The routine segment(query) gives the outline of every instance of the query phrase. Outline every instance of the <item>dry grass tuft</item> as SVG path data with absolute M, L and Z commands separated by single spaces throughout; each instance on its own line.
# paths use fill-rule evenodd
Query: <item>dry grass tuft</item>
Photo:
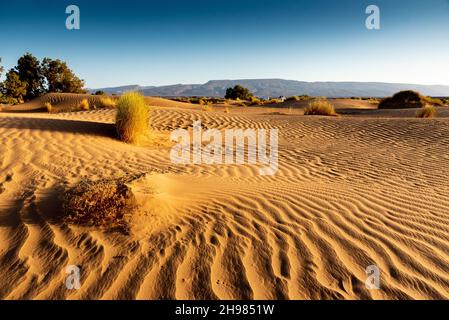
M 144 98 L 140 93 L 134 92 L 130 92 L 122 95 L 117 104 L 116 127 L 119 139 L 128 143 L 136 143 L 141 137 L 146 136 L 149 132 L 149 124 L 150 114 Z
M 335 116 L 339 115 L 335 112 L 335 110 L 333 106 L 330 102 L 325 99 L 317 99 L 309 104 L 309 105 L 304 111 L 304 115 L 318 115 L 331 116 Z
M 436 116 L 437 111 L 435 107 L 431 105 L 427 105 L 417 111 L 416 113 L 416 117 L 419 118 L 432 118 Z
M 88 111 L 90 108 L 89 101 L 87 99 L 83 99 L 78 106 L 79 109 L 84 111 Z
M 110 109 L 114 109 L 116 106 L 116 101 L 113 99 L 109 97 L 105 97 L 107 98 L 101 98 L 99 103 L 98 107 L 103 108 Z
M 71 189 L 65 191 L 62 198 L 63 222 L 85 226 L 94 226 L 115 228 L 125 230 L 127 225 L 127 219 L 137 206 L 135 198 L 131 190 L 126 184 L 140 177 L 138 176 L 128 176 L 115 180 L 83 181 Z
M 53 107 L 51 103 L 50 102 L 46 102 L 44 105 L 44 106 L 48 113 L 52 113 L 53 109 Z

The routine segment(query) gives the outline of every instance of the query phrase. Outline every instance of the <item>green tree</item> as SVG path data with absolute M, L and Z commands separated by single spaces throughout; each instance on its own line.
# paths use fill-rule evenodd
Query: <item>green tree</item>
M 19 58 L 15 71 L 18 73 L 20 80 L 26 84 L 26 92 L 24 96 L 25 100 L 28 100 L 40 96 L 43 92 L 43 87 L 44 79 L 42 74 L 39 60 L 30 53 L 26 53 L 26 54 Z
M 248 89 L 240 85 L 237 85 L 232 88 L 228 88 L 226 91 L 225 98 L 227 99 L 231 99 L 235 100 L 237 99 L 246 100 L 250 100 L 253 95 Z
M 84 81 L 78 78 L 68 66 L 65 62 L 58 59 L 54 60 L 49 58 L 44 58 L 41 65 L 41 70 L 42 74 L 45 79 L 46 88 L 45 89 L 46 92 L 53 92 L 76 93 L 84 93 L 87 91 L 83 90 L 84 85 Z
M 6 75 L 6 79 L 2 85 L 3 101 L 7 103 L 12 104 L 23 103 L 25 94 L 27 93 L 27 84 L 21 80 L 18 72 L 14 70 L 10 70 Z

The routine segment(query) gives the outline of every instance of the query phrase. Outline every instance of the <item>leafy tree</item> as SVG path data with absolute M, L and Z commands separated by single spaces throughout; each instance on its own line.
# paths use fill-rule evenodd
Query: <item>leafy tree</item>
M 100 90 L 99 90 L 95 92 L 95 95 L 106 95 L 106 93 L 104 91 Z
M 41 67 L 38 59 L 31 54 L 27 53 L 19 58 L 15 71 L 18 73 L 20 80 L 26 84 L 26 92 L 24 96 L 25 100 L 28 100 L 37 97 L 43 93 L 43 87 L 44 79 L 41 71 Z
M 4 70 L 4 69 L 1 64 L 2 59 L 0 57 L 0 77 L 1 77 Z
M 10 70 L 6 75 L 6 79 L 2 85 L 2 91 L 4 95 L 3 100 L 8 103 L 12 104 L 23 103 L 25 94 L 27 93 L 27 84 L 21 80 L 18 72 L 14 70 Z
M 235 100 L 237 99 L 246 100 L 250 100 L 253 95 L 248 89 L 240 85 L 237 85 L 232 88 L 228 88 L 226 91 L 225 98 L 227 99 L 231 99 Z
M 84 93 L 87 91 L 83 90 L 84 82 L 83 80 L 79 79 L 67 65 L 65 62 L 58 59 L 54 60 L 49 58 L 44 58 L 41 65 L 41 70 L 42 74 L 45 79 L 46 85 L 45 91 L 48 92 L 80 93 Z

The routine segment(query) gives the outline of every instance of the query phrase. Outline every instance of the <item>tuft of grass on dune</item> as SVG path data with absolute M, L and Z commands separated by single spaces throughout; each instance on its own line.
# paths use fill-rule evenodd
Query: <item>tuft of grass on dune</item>
M 51 103 L 50 102 L 46 102 L 45 104 L 44 102 L 44 106 L 48 113 L 52 113 L 53 109 L 53 107 Z
M 212 108 L 210 104 L 206 104 L 208 105 L 205 105 L 202 107 L 203 111 L 207 112 L 211 112 L 212 110 Z
M 113 99 L 109 97 L 105 97 L 107 98 L 101 98 L 99 103 L 98 107 L 103 108 L 110 109 L 114 109 L 116 106 L 116 101 Z
M 335 110 L 333 106 L 330 102 L 325 99 L 318 99 L 316 100 L 311 102 L 308 107 L 304 110 L 304 115 L 317 115 L 332 116 L 336 116 L 338 115 Z
M 83 99 L 79 104 L 78 107 L 80 110 L 87 111 L 90 109 L 89 101 L 87 99 Z
M 416 112 L 416 117 L 419 118 L 432 118 L 436 116 L 437 111 L 435 107 L 431 105 L 427 105 L 423 107 Z
M 134 92 L 130 92 L 125 94 L 117 101 L 116 129 L 119 139 L 127 143 L 137 143 L 141 138 L 149 133 L 149 124 L 150 114 L 144 98 L 140 93 Z

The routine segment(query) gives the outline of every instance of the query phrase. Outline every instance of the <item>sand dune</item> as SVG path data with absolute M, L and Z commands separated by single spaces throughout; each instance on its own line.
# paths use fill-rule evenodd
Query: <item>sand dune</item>
M 0 299 L 400 299 L 449 298 L 449 202 L 448 197 L 449 119 L 413 119 L 401 114 L 378 114 L 377 110 L 338 117 L 305 117 L 300 114 L 270 115 L 263 109 L 232 109 L 229 114 L 219 111 L 205 112 L 198 106 L 188 106 L 155 98 L 152 113 L 152 128 L 160 134 L 168 136 L 171 130 L 189 126 L 199 118 L 206 128 L 278 128 L 280 136 L 279 149 L 279 170 L 275 176 L 260 176 L 255 165 L 202 165 L 178 166 L 170 163 L 168 146 L 141 147 L 124 144 L 114 139 L 114 110 L 104 110 L 55 114 L 37 113 L 0 113 Z M 59 223 L 61 188 L 73 185 L 84 178 L 95 179 L 118 177 L 127 173 L 145 173 L 144 177 L 131 184 L 141 206 L 130 222 L 130 234 Z M 80 290 L 67 290 L 64 284 L 66 265 L 81 265 L 82 275 Z M 381 269 L 381 290 L 367 290 L 365 267 L 375 264 Z M 42 102 L 33 102 L 21 108 L 31 110 Z M 73 98 L 55 97 L 73 103 Z

